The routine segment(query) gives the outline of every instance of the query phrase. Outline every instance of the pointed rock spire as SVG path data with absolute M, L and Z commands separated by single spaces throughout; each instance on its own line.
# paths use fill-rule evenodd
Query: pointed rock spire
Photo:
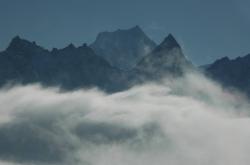
M 21 41 L 19 40 L 21 40 L 20 35 L 19 37 L 18 35 L 14 37 L 11 42 Z
M 36 46 L 36 44 L 34 41 L 33 43 L 26 40 L 22 39 L 18 36 L 17 36 L 13 38 L 10 43 L 7 49 L 8 50 L 15 50 L 13 51 L 17 50 L 24 49 L 24 48 Z
M 15 48 L 15 47 L 21 43 L 21 38 L 19 36 L 15 36 L 11 41 L 7 49 L 8 50 Z
M 175 48 L 181 48 L 179 44 L 176 40 L 172 34 L 169 34 L 160 45 L 156 47 L 154 51 L 157 52 L 163 50 L 167 50 L 167 49 L 169 50 Z
M 180 47 L 179 43 L 178 43 L 172 34 L 169 34 L 165 39 L 162 44 L 163 44 L 169 47 Z
M 72 43 L 71 42 L 68 46 L 68 48 L 75 48 L 74 44 Z
M 69 45 L 62 49 L 63 50 L 72 50 L 76 49 L 75 45 L 72 43 L 69 44 Z

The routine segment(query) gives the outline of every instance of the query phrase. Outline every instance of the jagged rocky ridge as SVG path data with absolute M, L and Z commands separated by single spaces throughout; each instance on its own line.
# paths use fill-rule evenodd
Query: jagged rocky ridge
M 136 66 L 134 70 L 138 74 L 144 79 L 151 80 L 158 79 L 162 77 L 173 76 L 180 76 L 186 71 L 189 69 L 194 69 L 194 68 L 191 62 L 187 60 L 182 51 L 181 47 L 175 39 L 172 34 L 169 34 L 160 45 L 159 45 L 153 49 L 153 51 L 143 58 L 142 59 Z
M 85 44 L 79 47 L 75 47 L 73 43 L 62 49 L 57 49 L 55 48 L 51 51 L 45 49 L 35 43 L 16 37 L 12 41 L 6 50 L 0 53 L 0 85 L 2 86 L 8 84 L 21 84 L 40 83 L 46 86 L 58 86 L 65 90 L 69 90 L 81 88 L 97 87 L 108 92 L 114 92 L 127 89 L 136 83 L 149 80 L 152 81 L 167 76 L 180 76 L 186 68 L 189 68 L 193 65 L 187 60 L 183 54 L 180 46 L 171 34 L 160 44 L 156 47 L 152 46 L 152 52 L 146 55 L 136 55 L 138 59 L 132 59 L 135 66 L 129 70 L 121 70 L 122 66 L 118 68 L 112 65 L 101 55 L 97 55 L 93 49 Z M 133 33 L 144 34 L 138 26 L 127 31 Z M 124 54 L 118 54 L 112 58 L 124 56 Z
M 224 57 L 205 67 L 205 73 L 212 78 L 217 81 L 218 81 L 228 88 L 235 88 L 250 96 L 250 75 L 249 77 L 250 69 L 250 54 L 247 55 L 243 57 L 239 57 L 235 59 L 229 59 L 228 57 Z
M 113 91 L 118 89 L 122 89 L 125 87 L 123 78 L 123 74 L 120 70 L 113 67 L 105 60 L 101 57 L 95 54 L 93 50 L 85 44 L 80 47 L 76 47 L 72 44 L 62 49 L 54 49 L 49 51 L 31 42 L 24 40 L 19 37 L 15 37 L 11 42 L 8 48 L 4 52 L 0 53 L 0 84 L 3 85 L 7 83 L 19 83 L 24 84 L 35 83 L 37 82 L 47 86 L 54 85 L 59 86 L 63 89 L 74 89 L 82 87 L 98 87 L 107 91 Z

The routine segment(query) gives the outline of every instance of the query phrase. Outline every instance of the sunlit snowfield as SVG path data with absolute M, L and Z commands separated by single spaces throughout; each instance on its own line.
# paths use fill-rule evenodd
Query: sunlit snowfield
M 63 93 L 51 88 L 43 88 L 37 85 L 4 89 L 0 90 L 0 153 L 1 165 L 23 164 L 40 165 L 46 164 L 85 165 L 150 165 L 154 164 L 161 165 L 250 165 L 250 130 L 249 105 L 247 100 L 238 93 L 225 91 L 217 84 L 200 75 L 194 74 L 189 74 L 181 78 L 174 80 L 166 80 L 157 84 L 151 83 L 135 87 L 126 91 L 110 95 L 105 94 L 97 89 L 81 90 L 69 93 Z

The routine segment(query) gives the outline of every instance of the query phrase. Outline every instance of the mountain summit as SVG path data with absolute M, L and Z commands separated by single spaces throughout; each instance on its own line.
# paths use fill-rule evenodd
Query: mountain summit
M 174 48 L 178 48 L 181 49 L 180 45 L 179 44 L 176 40 L 172 34 L 169 34 L 164 40 L 161 44 L 154 49 L 154 52 L 157 52 L 168 49 L 169 50 Z
M 89 46 L 92 47 L 96 53 L 106 59 L 111 65 L 121 69 L 124 70 L 129 70 L 133 68 L 139 61 L 154 49 L 156 45 L 143 31 L 138 25 L 134 27 L 126 30 L 122 30 L 120 29 L 113 32 L 105 32 L 99 33 L 94 43 Z
M 172 34 L 169 34 L 160 45 L 157 46 L 149 55 L 145 57 L 140 61 L 136 67 L 136 70 L 141 73 L 145 73 L 143 74 L 146 75 L 150 78 L 158 78 L 170 75 L 173 76 L 181 75 L 184 71 L 187 68 L 191 68 L 192 66 L 191 62 L 188 61 L 184 55 L 182 50 L 180 46 Z
M 41 50 L 42 48 L 38 46 L 37 46 L 35 42 L 31 42 L 27 40 L 23 39 L 18 36 L 17 36 L 13 38 L 10 43 L 7 49 L 9 51 L 25 51 L 29 50 L 31 51 L 35 49 L 39 49 Z

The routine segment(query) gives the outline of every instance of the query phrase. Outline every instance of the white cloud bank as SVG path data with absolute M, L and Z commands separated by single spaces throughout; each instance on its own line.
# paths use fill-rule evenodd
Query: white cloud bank
M 0 90 L 0 155 L 1 165 L 30 164 L 58 164 L 91 165 L 164 165 L 168 164 L 175 165 L 246 165 L 250 164 L 250 130 L 249 105 L 247 100 L 237 94 L 231 94 L 225 91 L 216 84 L 200 75 L 190 74 L 182 78 L 165 82 L 160 84 L 149 84 L 136 87 L 124 92 L 108 95 L 97 90 L 81 90 L 70 93 L 61 93 L 54 89 L 44 89 L 36 85 Z

